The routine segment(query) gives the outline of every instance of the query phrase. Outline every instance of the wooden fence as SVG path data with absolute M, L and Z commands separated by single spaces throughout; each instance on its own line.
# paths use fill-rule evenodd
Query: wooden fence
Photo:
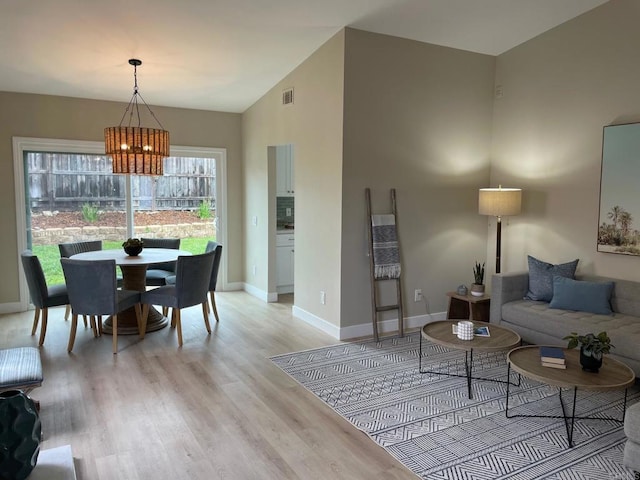
M 28 183 L 27 187 L 29 204 L 32 212 L 53 211 L 79 211 L 85 203 L 103 210 L 121 210 L 125 208 L 125 175 L 114 175 L 111 171 L 111 160 L 105 156 L 85 154 L 73 154 L 30 152 L 26 154 L 25 177 Z M 171 157 L 164 159 L 164 177 L 131 175 L 134 209 L 139 210 L 196 210 L 203 201 L 209 205 L 211 209 L 215 209 L 215 189 L 216 181 L 215 160 L 208 158 Z

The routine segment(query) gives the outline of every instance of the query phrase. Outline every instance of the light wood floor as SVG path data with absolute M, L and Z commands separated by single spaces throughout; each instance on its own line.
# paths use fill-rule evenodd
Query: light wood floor
M 335 339 L 292 317 L 290 304 L 267 304 L 242 292 L 217 293 L 217 304 L 221 319 L 208 337 L 199 306 L 183 310 L 184 347 L 178 350 L 175 330 L 168 328 L 148 334 L 142 342 L 135 336 L 119 336 L 119 354 L 111 354 L 111 336 L 94 339 L 90 329 L 79 327 L 73 354 L 66 353 L 70 323 L 63 320 L 64 308 L 51 309 L 45 345 L 41 350 L 45 380 L 31 395 L 40 401 L 44 440 L 41 449 L 71 444 L 79 480 L 308 479 L 416 479 L 414 475 L 368 438 L 272 364 L 269 356 L 338 343 Z M 37 346 L 37 336 L 30 336 L 31 312 L 0 316 L 0 347 Z

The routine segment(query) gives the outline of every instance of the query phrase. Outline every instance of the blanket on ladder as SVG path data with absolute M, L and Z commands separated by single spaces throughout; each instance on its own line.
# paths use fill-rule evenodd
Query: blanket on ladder
M 391 214 L 386 214 L 382 215 L 371 215 L 372 227 L 373 258 L 374 266 L 374 277 L 377 279 L 395 279 L 400 277 L 401 269 L 400 263 L 398 239 L 395 221 L 395 216 Z

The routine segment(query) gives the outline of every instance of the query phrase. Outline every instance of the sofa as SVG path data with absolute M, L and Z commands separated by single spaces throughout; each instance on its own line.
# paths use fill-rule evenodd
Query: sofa
M 551 308 L 551 302 L 526 299 L 525 297 L 529 291 L 529 271 L 522 272 L 493 274 L 492 279 L 490 314 L 490 322 L 508 327 L 519 333 L 524 342 L 534 344 L 547 344 L 564 346 L 568 343 L 562 338 L 572 332 L 582 334 L 606 331 L 615 347 L 611 351 L 610 356 L 621 361 L 634 370 L 636 377 L 640 377 L 640 282 L 622 280 L 590 275 L 576 275 L 574 280 L 590 282 L 614 282 L 610 302 L 613 314 L 598 314 L 582 311 Z

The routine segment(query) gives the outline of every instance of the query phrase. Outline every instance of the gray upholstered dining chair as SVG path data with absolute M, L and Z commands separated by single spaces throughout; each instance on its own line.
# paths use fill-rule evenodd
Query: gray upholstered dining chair
M 179 346 L 183 345 L 181 322 L 181 309 L 196 305 L 201 304 L 206 328 L 209 335 L 211 331 L 208 316 L 207 297 L 208 288 L 215 255 L 215 251 L 191 256 L 178 256 L 176 267 L 175 284 L 162 286 L 142 293 L 142 301 L 143 305 L 141 333 L 143 337 L 145 332 L 149 305 L 159 305 L 172 308 L 172 317 L 171 326 L 177 329 Z
M 222 245 L 221 245 L 214 241 L 208 241 L 205 249 L 205 253 L 208 252 L 215 251 L 214 261 L 209 282 L 209 288 L 208 288 L 211 305 L 216 321 L 219 322 L 219 317 L 215 300 L 215 293 L 218 275 L 222 252 Z M 175 275 L 166 278 L 166 283 L 169 285 L 174 285 L 176 280 Z M 167 313 L 165 308 L 164 315 L 168 314 Z M 208 303 L 205 307 L 208 308 Z
M 62 258 L 61 262 L 67 286 L 69 298 L 72 308 L 72 323 L 68 347 L 68 352 L 72 351 L 75 340 L 77 325 L 77 318 L 79 314 L 93 317 L 97 317 L 99 329 L 101 334 L 101 315 L 112 315 L 113 354 L 117 354 L 117 313 L 131 307 L 135 307 L 139 330 L 141 326 L 140 292 L 131 290 L 118 290 L 117 285 L 115 260 L 101 260 L 91 261 Z
M 69 258 L 73 255 L 91 251 L 98 251 L 103 249 L 102 242 L 101 240 L 95 240 L 91 241 L 83 241 L 59 243 L 58 245 L 61 258 Z M 66 308 L 64 317 L 67 321 L 71 311 L 69 303 Z M 84 321 L 86 327 L 87 324 L 87 320 L 85 316 Z
M 47 285 L 44 273 L 39 258 L 29 250 L 26 250 L 21 253 L 21 261 L 27 282 L 31 300 L 35 307 L 35 311 L 31 335 L 35 335 L 41 313 L 42 317 L 39 342 L 39 346 L 43 345 L 46 333 L 48 318 L 48 307 L 68 305 L 69 301 L 66 285 L 62 284 Z
M 161 286 L 166 285 L 166 278 L 175 275 L 176 261 L 171 261 L 153 265 L 152 268 L 147 269 L 145 283 L 148 286 Z M 145 248 L 155 248 L 180 249 L 180 238 L 141 238 Z

